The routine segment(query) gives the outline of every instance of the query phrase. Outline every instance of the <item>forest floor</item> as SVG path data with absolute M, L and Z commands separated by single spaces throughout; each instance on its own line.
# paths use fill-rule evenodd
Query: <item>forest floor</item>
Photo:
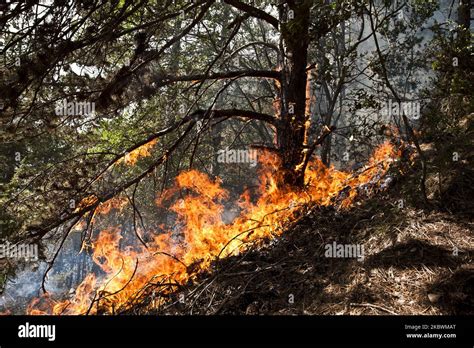
M 472 262 L 474 254 L 474 223 L 468 215 L 457 215 L 435 209 L 424 209 L 411 206 L 400 208 L 396 202 L 400 193 L 395 184 L 389 191 L 358 203 L 349 210 L 339 212 L 332 208 L 314 208 L 303 216 L 281 236 L 269 241 L 262 247 L 251 249 L 244 254 L 228 258 L 215 264 L 213 271 L 203 275 L 184 291 L 185 297 L 178 298 L 178 293 L 172 303 L 159 310 L 160 314 L 205 314 L 358 315 L 423 314 L 427 315 L 450 314 L 474 314 L 474 266 Z M 331 258 L 325 256 L 325 246 L 334 242 L 341 244 L 358 244 L 364 246 L 365 258 L 359 261 L 355 258 Z

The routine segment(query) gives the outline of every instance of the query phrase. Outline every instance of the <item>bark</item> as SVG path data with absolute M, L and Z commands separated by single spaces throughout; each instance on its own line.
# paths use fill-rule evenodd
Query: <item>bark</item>
M 466 29 L 469 30 L 470 26 L 470 1 L 468 0 L 460 0 L 458 10 L 458 14 L 457 23 L 462 26 Z
M 222 149 L 223 132 L 225 131 L 223 124 L 219 122 L 215 126 L 211 128 L 212 136 L 213 159 L 212 166 L 212 174 L 216 177 L 221 177 L 221 163 L 217 160 L 218 158 L 217 154 L 220 149 Z M 228 35 L 229 30 L 228 23 L 228 19 L 230 15 L 229 7 L 225 7 L 224 12 L 225 23 L 223 23 L 222 28 L 223 28 L 222 35 L 221 44 L 224 48 L 221 50 L 225 50 L 226 45 L 225 39 Z M 219 109 L 225 105 L 224 93 L 220 93 L 216 102 L 215 107 Z
M 332 140 L 332 135 L 329 135 L 325 141 L 322 146 L 321 155 L 321 159 L 322 163 L 328 166 L 331 164 L 331 160 Z
M 277 127 L 277 146 L 279 150 L 282 163 L 282 185 L 298 188 L 304 186 L 304 170 L 303 166 L 306 154 L 305 149 L 309 115 L 306 115 L 306 91 L 307 75 L 306 71 L 308 55 L 309 32 L 309 11 L 310 5 L 308 1 L 298 2 L 290 2 L 285 6 L 280 7 L 281 33 L 281 44 L 283 53 L 282 62 L 282 71 L 280 97 L 280 121 Z

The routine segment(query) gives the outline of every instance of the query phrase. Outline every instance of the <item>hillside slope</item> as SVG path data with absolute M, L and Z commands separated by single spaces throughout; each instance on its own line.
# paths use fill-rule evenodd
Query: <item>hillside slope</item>
M 171 303 L 156 310 L 160 314 L 335 314 L 474 314 L 474 267 L 472 262 L 474 254 L 474 224 L 468 215 L 455 215 L 434 209 L 428 210 L 407 205 L 401 209 L 398 204 L 402 184 L 398 183 L 388 191 L 343 212 L 338 212 L 331 208 L 315 208 L 303 216 L 279 238 L 267 242 L 264 247 L 251 249 L 245 254 L 223 260 L 215 265 L 213 272 L 201 276 L 198 281 L 171 295 Z M 359 261 L 354 258 L 330 258 L 325 256 L 325 246 L 334 242 L 341 244 L 358 244 L 364 246 L 364 259 Z M 137 306 L 132 312 L 142 313 L 141 306 Z

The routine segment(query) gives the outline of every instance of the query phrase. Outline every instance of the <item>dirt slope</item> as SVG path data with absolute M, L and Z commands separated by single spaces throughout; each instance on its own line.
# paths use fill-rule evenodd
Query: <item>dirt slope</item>
M 425 210 L 407 205 L 403 209 L 398 207 L 399 191 L 396 184 L 390 191 L 359 203 L 348 211 L 338 212 L 331 208 L 315 208 L 304 215 L 280 237 L 266 243 L 265 247 L 250 249 L 246 254 L 224 260 L 215 265 L 213 272 L 202 276 L 197 282 L 182 289 L 178 293 L 171 295 L 171 303 L 156 310 L 162 314 L 322 314 L 474 314 L 474 222 L 465 215 L 454 215 L 436 210 Z M 354 258 L 330 258 L 325 256 L 325 245 L 335 242 L 339 244 L 358 244 L 364 246 L 364 260 L 360 261 Z M 138 306 L 133 312 L 142 312 Z

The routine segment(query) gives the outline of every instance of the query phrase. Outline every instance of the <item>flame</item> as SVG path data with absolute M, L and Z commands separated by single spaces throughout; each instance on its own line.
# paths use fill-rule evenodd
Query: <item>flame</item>
M 74 213 L 81 211 L 81 210 L 93 205 L 97 203 L 98 199 L 96 195 L 89 195 L 91 196 L 84 197 L 74 211 Z
M 117 165 L 123 163 L 129 166 L 134 166 L 140 158 L 147 157 L 149 157 L 151 154 L 150 150 L 156 145 L 158 139 L 154 139 L 142 145 L 128 153 L 127 153 L 122 157 L 117 160 L 114 164 Z
M 96 208 L 95 213 L 97 215 L 105 215 L 109 214 L 112 209 L 115 209 L 121 211 L 127 204 L 128 206 L 128 199 L 125 197 L 121 196 L 117 196 L 107 201 L 102 203 Z
M 132 247 L 121 247 L 121 229 L 116 227 L 103 230 L 93 243 L 93 261 L 103 270 L 103 275 L 88 274 L 76 290 L 73 298 L 58 302 L 46 295 L 33 301 L 28 308 L 28 314 L 85 314 L 114 313 L 131 307 L 150 284 L 167 284 L 161 291 L 171 292 L 177 289 L 173 286 L 194 280 L 198 273 L 209 269 L 212 262 L 225 257 L 238 254 L 253 244 L 258 244 L 283 233 L 286 223 L 294 219 L 301 206 L 316 205 L 330 205 L 339 199 L 341 208 L 350 206 L 358 193 L 358 189 L 365 184 L 376 183 L 401 154 L 388 141 L 379 147 L 363 169 L 357 174 L 339 171 L 332 167 L 327 167 L 318 159 L 313 160 L 306 170 L 306 188 L 301 191 L 284 190 L 277 185 L 279 178 L 279 160 L 275 155 L 265 152 L 260 154 L 259 197 L 254 203 L 251 199 L 251 193 L 247 189 L 236 203 L 241 211 L 239 216 L 227 225 L 221 218 L 224 208 L 222 202 L 229 197 L 228 192 L 222 188 L 220 179 L 212 180 L 206 175 L 195 170 L 183 171 L 176 179 L 175 186 L 169 189 L 156 199 L 156 205 L 163 207 L 171 201 L 171 209 L 177 216 L 176 224 L 179 228 L 179 239 L 175 230 L 153 236 L 153 241 L 146 246 Z M 346 196 L 340 199 L 342 192 L 346 192 Z M 158 305 L 155 300 L 150 306 Z M 182 196 L 183 189 L 188 193 Z
M 98 204 L 93 213 L 92 221 L 94 221 L 97 216 L 109 214 L 113 209 L 117 210 L 122 211 L 124 207 L 128 205 L 129 202 L 127 198 L 122 196 L 117 196 L 105 202 Z M 80 203 L 74 212 L 78 212 L 88 207 L 97 203 L 98 199 L 95 195 L 85 197 Z M 76 230 L 80 230 L 84 228 L 87 224 L 86 219 L 82 218 L 77 222 L 76 222 L 73 228 Z
M 107 215 L 112 209 L 116 209 L 121 210 L 128 204 L 128 200 L 124 197 L 120 196 L 117 196 L 105 202 L 99 204 L 95 210 L 95 214 L 102 215 Z M 92 195 L 86 197 L 82 200 L 74 211 L 74 212 L 78 212 L 84 209 L 97 203 L 98 199 L 96 195 Z

